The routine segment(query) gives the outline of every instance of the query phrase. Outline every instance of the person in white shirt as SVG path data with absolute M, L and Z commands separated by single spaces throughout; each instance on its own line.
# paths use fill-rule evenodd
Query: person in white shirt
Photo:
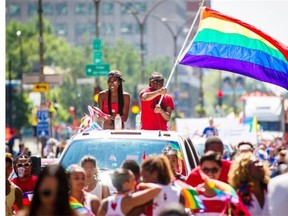
M 104 199 L 110 195 L 109 187 L 100 180 L 98 167 L 97 166 L 96 158 L 95 158 L 92 156 L 86 156 L 81 159 L 81 167 L 85 170 L 86 176 L 85 187 L 85 191 L 86 191 L 97 196 L 100 202 L 103 198 Z
M 269 216 L 267 190 L 267 186 L 270 179 L 271 174 L 269 170 L 268 164 L 264 163 L 251 152 L 242 153 L 236 158 L 231 167 L 228 176 L 229 180 L 228 181 L 231 186 L 236 190 L 243 203 L 244 203 L 251 215 L 264 216 Z
M 183 198 L 181 194 L 181 188 L 172 182 L 175 178 L 172 171 L 169 161 L 166 156 L 162 155 L 152 156 L 146 159 L 142 164 L 142 171 L 141 173 L 143 178 L 143 182 L 148 182 L 155 183 L 161 186 L 162 189 L 160 193 L 153 199 L 153 203 L 147 207 L 146 206 L 145 213 L 147 215 L 152 215 L 158 216 L 161 210 L 161 207 L 177 202 L 183 204 L 184 202 Z
M 141 183 L 136 187 L 140 190 L 134 193 L 136 183 L 134 174 L 130 170 L 124 169 L 116 169 L 111 176 L 113 186 L 117 189 L 117 193 L 101 201 L 101 203 L 98 211 L 97 216 L 122 216 L 130 214 L 131 215 L 136 215 L 132 213 L 131 214 L 131 210 L 148 202 L 160 193 L 161 187 L 155 184 L 149 183 Z
M 288 173 L 284 173 L 284 174 L 272 178 L 268 185 L 268 191 L 269 209 L 270 215 L 272 215 L 283 216 L 288 214 Z M 288 166 L 288 155 L 287 154 L 285 158 L 285 162 Z

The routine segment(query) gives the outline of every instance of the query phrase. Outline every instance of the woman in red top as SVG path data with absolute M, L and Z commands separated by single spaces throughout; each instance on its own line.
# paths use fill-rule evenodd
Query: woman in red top
M 122 118 L 122 122 L 126 122 L 128 118 L 129 111 L 130 105 L 130 95 L 126 92 L 123 91 L 123 87 L 122 82 L 125 80 L 123 80 L 121 72 L 116 70 L 114 70 L 109 72 L 107 84 L 108 84 L 108 89 L 103 91 L 99 93 L 98 106 L 103 112 L 110 115 L 108 119 L 104 119 L 103 117 L 99 117 L 100 120 L 104 121 L 103 129 L 114 129 L 114 121 L 116 114 L 120 114 L 121 118 Z M 122 127 L 124 128 L 124 123 Z

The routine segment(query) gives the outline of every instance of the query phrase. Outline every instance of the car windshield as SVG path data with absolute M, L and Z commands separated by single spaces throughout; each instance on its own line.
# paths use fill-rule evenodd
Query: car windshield
M 97 160 L 98 167 L 101 169 L 112 169 L 119 168 L 123 162 L 127 159 L 132 159 L 138 162 L 140 165 L 142 160 L 145 156 L 162 154 L 162 150 L 169 146 L 180 151 L 180 147 L 178 142 L 173 141 L 157 140 L 123 139 L 100 139 L 96 140 L 90 139 L 92 140 L 75 140 L 69 145 L 67 150 L 61 158 L 60 163 L 63 167 L 67 168 L 70 164 L 79 164 L 82 157 L 89 155 L 94 156 Z M 180 157 L 183 158 L 181 153 Z

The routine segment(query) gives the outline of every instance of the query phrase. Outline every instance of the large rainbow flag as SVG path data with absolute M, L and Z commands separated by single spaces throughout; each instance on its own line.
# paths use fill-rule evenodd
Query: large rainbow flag
M 209 8 L 203 7 L 201 13 L 201 17 L 198 30 L 193 40 L 183 53 L 180 59 L 180 64 L 204 68 L 218 69 L 232 72 L 240 74 L 262 81 L 274 84 L 282 87 L 288 90 L 288 47 L 280 42 L 252 26 L 234 18 L 222 14 Z

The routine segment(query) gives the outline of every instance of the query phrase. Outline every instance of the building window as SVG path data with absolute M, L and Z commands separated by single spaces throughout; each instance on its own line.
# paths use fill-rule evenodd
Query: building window
M 21 12 L 21 8 L 19 4 L 17 4 L 13 3 L 14 4 L 10 4 L 8 7 L 8 14 L 12 16 L 20 16 Z
M 121 6 L 121 14 L 130 14 L 131 12 L 131 10 L 136 12 L 139 13 L 143 13 L 147 11 L 147 4 L 143 2 L 138 2 L 134 3 L 128 2 L 130 3 L 123 3 Z
M 121 23 L 121 34 L 126 35 L 131 35 L 133 32 L 133 24 L 129 23 Z
M 50 16 L 53 15 L 53 9 L 52 4 L 48 3 L 44 3 L 43 6 L 43 14 L 46 15 Z
M 133 10 L 133 3 L 132 3 L 128 2 L 130 3 L 125 3 L 121 4 L 121 14 L 130 14 L 131 12 L 129 11 Z
M 85 15 L 87 12 L 86 4 L 84 3 L 77 3 L 75 7 L 75 14 L 80 15 Z
M 62 15 L 67 15 L 68 11 L 67 3 L 63 3 L 65 2 L 61 3 L 57 3 L 56 6 L 56 14 L 61 16 Z
M 75 34 L 76 36 L 80 36 L 84 34 L 86 31 L 86 27 L 85 23 L 77 23 L 75 27 Z
M 88 8 L 89 6 L 88 11 L 90 15 L 95 15 L 95 3 L 93 2 L 89 2 Z
M 143 2 L 137 2 L 136 4 L 135 2 L 133 6 L 136 11 L 142 13 L 147 11 L 147 4 Z
M 96 33 L 96 27 L 95 22 L 90 22 L 89 24 L 88 22 L 88 27 L 87 27 L 89 32 L 90 32 L 91 35 L 95 35 Z
M 113 35 L 114 33 L 114 27 L 113 23 L 103 23 L 102 25 L 101 23 L 100 30 L 101 35 Z
M 100 7 L 100 13 L 104 15 L 112 15 L 113 13 L 114 8 L 114 4 L 112 3 L 107 2 L 103 2 Z
M 66 23 L 59 23 L 55 24 L 55 31 L 54 31 L 56 35 L 61 36 L 67 36 L 68 32 L 68 27 Z
M 28 6 L 28 15 L 31 16 L 35 16 L 38 12 L 38 4 L 36 3 L 29 3 Z

